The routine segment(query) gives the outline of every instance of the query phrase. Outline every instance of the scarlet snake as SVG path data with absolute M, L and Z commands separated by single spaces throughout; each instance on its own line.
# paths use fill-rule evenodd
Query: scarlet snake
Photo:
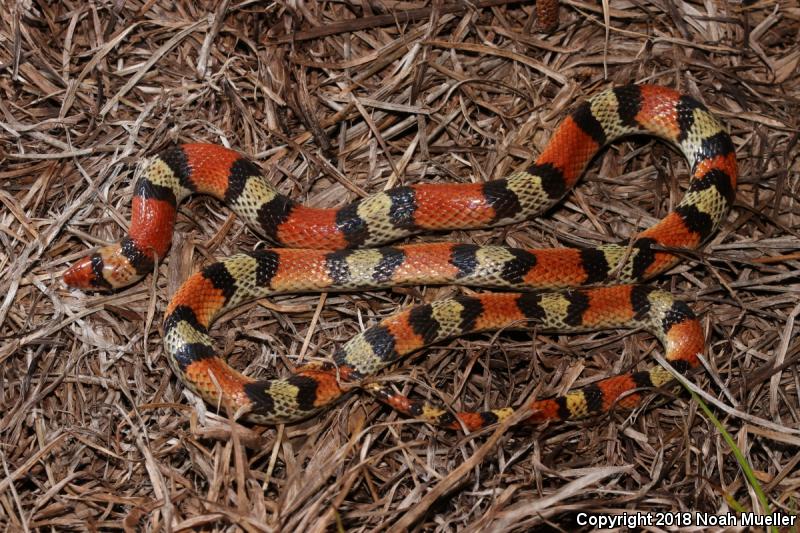
M 178 204 L 190 193 L 206 193 L 223 200 L 254 229 L 282 247 L 235 255 L 208 266 L 187 279 L 168 304 L 164 324 L 164 342 L 171 365 L 184 384 L 213 405 L 221 405 L 258 423 L 290 422 L 310 416 L 339 399 L 346 389 L 412 352 L 440 340 L 467 333 L 537 323 L 541 331 L 571 332 L 611 328 L 645 328 L 665 345 L 665 358 L 680 372 L 696 365 L 705 345 L 702 330 L 690 308 L 664 291 L 636 284 L 668 269 L 680 261 L 673 249 L 695 249 L 717 229 L 734 200 L 737 175 L 734 144 L 719 122 L 696 100 L 664 87 L 642 85 L 611 88 L 587 100 L 561 123 L 535 165 L 499 180 L 472 184 L 419 184 L 375 194 L 338 209 L 309 208 L 280 195 L 261 175 L 259 168 L 232 150 L 209 144 L 184 144 L 155 156 L 135 186 L 130 233 L 119 243 L 104 248 L 74 264 L 63 276 L 67 285 L 87 289 L 116 289 L 142 279 L 169 250 Z M 651 134 L 676 144 L 691 164 L 691 181 L 683 200 L 662 221 L 625 243 L 582 249 L 567 248 L 534 250 L 449 243 L 413 244 L 366 249 L 426 230 L 464 229 L 516 223 L 553 205 L 573 186 L 593 156 L 606 144 L 629 134 Z M 249 300 L 279 293 L 363 289 L 416 284 L 453 284 L 546 292 L 494 293 L 464 296 L 412 307 L 365 330 L 336 351 L 332 363 L 310 363 L 299 367 L 287 378 L 256 382 L 229 367 L 215 352 L 207 330 L 217 316 Z M 604 412 L 615 404 L 628 409 L 641 403 L 639 388 L 658 387 L 672 378 L 667 370 L 655 365 L 651 369 L 605 379 L 560 397 L 533 401 L 531 421 L 573 419 Z M 402 412 L 444 426 L 476 429 L 509 416 L 511 408 L 454 415 L 440 406 L 398 395 L 389 386 L 370 384 L 364 389 Z M 566 288 L 591 284 L 594 288 Z

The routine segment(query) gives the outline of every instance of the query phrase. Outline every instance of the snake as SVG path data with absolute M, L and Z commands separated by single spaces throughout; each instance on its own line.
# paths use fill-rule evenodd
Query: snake
M 126 237 L 75 262 L 62 276 L 67 286 L 87 290 L 112 291 L 131 285 L 153 271 L 170 247 L 178 206 L 189 194 L 202 193 L 220 199 L 255 231 L 275 246 L 233 255 L 205 267 L 186 279 L 168 303 L 163 324 L 163 342 L 170 365 L 185 386 L 211 405 L 224 408 L 234 417 L 260 424 L 290 423 L 305 419 L 333 405 L 352 390 L 361 389 L 400 412 L 443 427 L 476 430 L 507 419 L 516 409 L 511 407 L 458 412 L 439 400 L 410 398 L 375 376 L 380 370 L 429 345 L 475 332 L 536 327 L 539 332 L 571 333 L 616 328 L 646 330 L 661 342 L 665 360 L 680 374 L 698 366 L 706 344 L 701 324 L 688 305 L 667 292 L 642 283 L 676 265 L 687 251 L 696 250 L 719 228 L 734 200 L 737 176 L 735 145 L 719 120 L 698 100 L 665 86 L 627 85 L 608 88 L 583 101 L 560 122 L 538 159 L 500 179 L 473 183 L 421 183 L 397 187 L 360 198 L 340 208 L 311 208 L 280 193 L 253 162 L 235 151 L 219 145 L 199 143 L 174 145 L 148 160 L 133 188 L 131 224 Z M 422 232 L 506 226 L 544 212 L 564 197 L 602 147 L 631 134 L 653 136 L 674 145 L 690 165 L 689 185 L 680 202 L 653 226 L 622 242 L 591 247 L 531 249 L 449 242 L 391 243 Z M 276 294 L 377 289 L 409 285 L 441 284 L 500 289 L 494 292 L 477 292 L 414 306 L 378 321 L 336 349 L 328 360 L 301 363 L 283 378 L 265 380 L 248 377 L 229 366 L 215 349 L 209 331 L 216 317 L 247 302 Z M 527 400 L 520 406 L 530 410 L 524 422 L 567 421 L 603 414 L 614 408 L 631 409 L 641 405 L 648 391 L 665 386 L 674 378 L 669 370 L 658 365 L 612 376 L 550 398 Z

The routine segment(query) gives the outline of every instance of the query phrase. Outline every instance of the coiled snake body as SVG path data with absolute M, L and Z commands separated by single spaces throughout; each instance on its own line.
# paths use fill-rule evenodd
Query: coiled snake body
M 420 184 L 375 194 L 338 209 L 309 208 L 279 194 L 262 176 L 259 168 L 232 150 L 209 144 L 184 144 L 155 156 L 135 186 L 130 233 L 120 243 L 103 248 L 72 266 L 63 276 L 68 285 L 88 289 L 113 289 L 129 285 L 153 270 L 154 260 L 163 258 L 169 249 L 178 203 L 191 193 L 206 193 L 223 200 L 250 226 L 282 247 L 235 255 L 206 267 L 186 280 L 169 303 L 164 324 L 164 342 L 171 365 L 183 382 L 212 405 L 221 405 L 258 423 L 290 422 L 304 418 L 335 402 L 344 392 L 394 361 L 431 343 L 466 333 L 536 323 L 541 331 L 571 332 L 610 328 L 646 328 L 663 343 L 666 358 L 679 372 L 696 365 L 705 345 L 701 328 L 690 308 L 666 292 L 635 284 L 662 272 L 679 262 L 674 249 L 695 249 L 720 226 L 734 198 L 737 173 L 733 142 L 718 121 L 696 100 L 664 87 L 642 85 L 609 88 L 583 103 L 561 123 L 543 153 L 531 167 L 495 181 L 472 184 Z M 412 244 L 370 248 L 426 230 L 450 230 L 502 225 L 520 221 L 552 206 L 572 187 L 597 151 L 611 141 L 632 134 L 651 134 L 676 144 L 691 164 L 691 181 L 682 202 L 659 223 L 634 237 L 633 242 L 582 249 L 567 248 L 538 250 L 450 243 Z M 350 340 L 335 352 L 332 363 L 310 363 L 299 367 L 288 378 L 258 381 L 238 373 L 216 355 L 207 330 L 218 315 L 246 301 L 278 293 L 378 288 L 412 284 L 455 284 L 527 291 L 461 296 L 414 307 L 385 319 Z M 531 402 L 532 421 L 573 419 L 604 412 L 614 405 L 630 408 L 640 404 L 639 388 L 659 386 L 671 379 L 667 370 L 655 365 L 649 370 L 611 377 L 559 397 Z M 363 388 L 402 412 L 443 426 L 479 428 L 507 417 L 512 409 L 454 414 L 438 405 L 401 396 L 388 386 L 370 383 Z

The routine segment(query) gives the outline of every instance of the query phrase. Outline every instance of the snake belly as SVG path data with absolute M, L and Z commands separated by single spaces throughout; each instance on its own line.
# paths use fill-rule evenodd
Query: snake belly
M 131 228 L 126 238 L 77 262 L 63 276 L 68 285 L 86 289 L 114 289 L 134 283 L 148 273 L 170 248 L 177 206 L 189 193 L 207 193 L 226 202 L 246 223 L 281 247 L 233 256 L 200 270 L 184 283 L 168 305 L 164 326 L 165 348 L 173 369 L 186 385 L 209 402 L 260 423 L 279 423 L 303 419 L 336 401 L 344 392 L 398 359 L 431 343 L 472 332 L 539 324 L 539 331 L 572 332 L 611 328 L 645 328 L 664 344 L 666 359 L 680 372 L 696 365 L 704 346 L 703 333 L 691 309 L 665 292 L 636 284 L 677 264 L 680 250 L 694 250 L 718 228 L 734 200 L 737 174 L 734 144 L 717 119 L 698 101 L 662 86 L 632 85 L 605 90 L 584 102 L 559 125 L 548 145 L 533 165 L 499 180 L 470 184 L 421 184 L 387 190 L 336 209 L 310 208 L 281 195 L 262 175 L 258 167 L 232 150 L 209 144 L 184 144 L 154 156 L 134 188 Z M 448 243 L 377 246 L 420 232 L 498 226 L 521 221 L 554 205 L 574 185 L 593 156 L 607 143 L 632 134 L 652 135 L 675 144 L 688 160 L 692 171 L 688 190 L 679 204 L 666 217 L 628 242 L 587 248 L 528 249 Z M 281 293 L 372 289 L 416 284 L 453 284 L 540 292 L 490 293 L 450 299 L 414 307 L 391 317 L 357 335 L 335 353 L 332 363 L 303 365 L 286 379 L 260 381 L 241 375 L 216 355 L 208 331 L 215 317 L 247 301 Z M 640 403 L 639 388 L 659 386 L 669 380 L 669 371 L 657 366 L 648 370 L 609 378 L 560 397 L 532 402 L 532 421 L 573 419 L 604 412 L 614 405 L 631 408 Z M 408 399 L 384 385 L 369 383 L 363 388 L 400 411 L 444 426 L 478 428 L 509 416 L 511 409 L 455 414 L 433 403 Z

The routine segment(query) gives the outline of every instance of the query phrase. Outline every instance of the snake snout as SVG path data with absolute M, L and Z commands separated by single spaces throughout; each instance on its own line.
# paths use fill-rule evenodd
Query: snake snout
M 97 274 L 93 265 L 98 261 L 94 259 L 95 253 L 78 261 L 68 268 L 63 275 L 63 280 L 69 287 L 87 290 L 99 287 Z

